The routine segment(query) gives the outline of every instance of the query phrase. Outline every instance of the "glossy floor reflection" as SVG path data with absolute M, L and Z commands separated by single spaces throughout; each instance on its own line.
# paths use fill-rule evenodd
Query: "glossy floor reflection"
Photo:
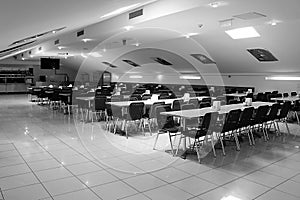
M 5 200 L 36 200 L 40 199 L 47 200 L 53 199 L 58 200 L 83 200 L 111 199 L 141 200 L 146 199 L 161 200 L 172 199 L 233 200 L 237 199 L 246 200 L 251 199 L 270 200 L 296 200 L 300 198 L 300 156 L 299 147 L 300 137 L 288 136 L 284 142 L 282 137 L 271 136 L 268 142 L 258 139 L 255 147 L 250 147 L 246 140 L 241 145 L 241 151 L 237 152 L 231 144 L 226 145 L 227 156 L 221 156 L 221 150 L 217 150 L 217 159 L 210 154 L 203 159 L 202 164 L 197 163 L 196 155 L 188 155 L 186 160 L 174 156 L 164 151 L 169 149 L 167 138 L 162 136 L 159 141 L 158 150 L 153 151 L 152 146 L 155 135 L 134 134 L 127 140 L 124 136 L 114 135 L 103 130 L 103 122 L 89 123 L 83 123 L 58 111 L 51 110 L 46 106 L 39 106 L 27 101 L 27 95 L 1 95 L 0 100 L 0 185 Z M 299 130 L 298 125 L 289 124 L 292 134 L 298 134 Z M 286 131 L 282 125 L 282 132 Z

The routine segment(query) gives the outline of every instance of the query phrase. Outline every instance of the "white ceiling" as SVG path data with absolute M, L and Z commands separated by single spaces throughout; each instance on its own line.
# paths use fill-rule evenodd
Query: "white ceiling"
M 49 30 L 65 26 L 67 29 L 48 38 L 43 38 L 32 46 L 34 52 L 38 46 L 43 46 L 45 51 L 41 56 L 53 56 L 60 52 L 67 52 L 75 57 L 66 59 L 68 64 L 76 62 L 81 63 L 82 59 L 75 58 L 93 52 L 97 52 L 103 56 L 97 59 L 102 61 L 113 60 L 120 57 L 115 49 L 120 49 L 124 55 L 128 55 L 124 49 L 128 51 L 145 48 L 162 48 L 178 54 L 199 70 L 205 69 L 208 73 L 210 68 L 190 58 L 190 53 L 201 53 L 207 55 L 217 62 L 218 69 L 223 73 L 300 73 L 298 57 L 300 53 L 299 43 L 300 25 L 300 0 L 281 1 L 267 0 L 228 0 L 222 1 L 224 5 L 217 8 L 208 7 L 208 3 L 215 2 L 210 0 L 191 0 L 187 1 L 177 0 L 160 0 L 151 4 L 144 6 L 144 16 L 128 21 L 128 12 L 102 22 L 100 16 L 119 8 L 137 3 L 146 3 L 150 1 L 126 0 L 88 0 L 84 1 L 74 0 L 24 0 L 20 1 L 14 0 L 1 0 L 0 13 L 1 19 L 6 19 L 0 21 L 1 31 L 0 50 L 6 49 L 14 41 Z M 225 34 L 225 30 L 244 26 L 254 26 L 262 37 L 240 40 L 234 40 Z M 256 47 L 268 49 L 278 58 L 279 62 L 260 63 L 245 50 L 249 48 L 256 48 Z M 219 21 L 231 18 L 235 15 L 256 11 L 268 17 L 251 20 L 233 19 L 231 27 L 220 27 Z M 76 38 L 76 32 L 81 27 L 85 27 L 85 37 L 92 38 L 93 41 L 85 43 Z M 52 43 L 56 39 L 60 39 L 61 45 L 68 48 L 60 50 Z M 199 33 L 189 39 L 183 38 L 184 34 L 193 32 Z M 107 52 L 103 52 L 104 48 L 116 54 L 114 58 L 106 56 Z M 266 23 L 272 20 L 279 20 L 280 24 L 273 26 Z M 186 71 L 185 67 L 180 68 L 181 61 L 179 59 L 175 70 Z M 134 29 L 127 31 L 121 28 L 126 25 L 133 25 Z M 141 43 L 140 47 L 133 47 L 134 43 Z M 135 61 L 145 62 L 140 58 Z M 122 43 L 125 38 L 126 46 Z M 124 64 L 124 71 L 128 70 Z M 171 61 L 176 62 L 176 58 Z M 200 29 L 199 24 L 203 25 Z

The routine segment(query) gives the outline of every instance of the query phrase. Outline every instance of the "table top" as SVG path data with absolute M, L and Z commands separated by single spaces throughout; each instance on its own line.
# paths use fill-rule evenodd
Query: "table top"
M 244 97 L 248 95 L 245 93 L 232 93 L 230 94 L 223 94 L 223 96 L 227 96 L 236 97 Z
M 207 113 L 212 112 L 216 112 L 217 110 L 211 107 L 207 107 L 205 108 L 197 109 L 185 110 L 177 111 L 161 112 L 162 115 L 175 116 L 186 118 L 195 118 L 200 116 L 204 116 Z M 248 107 L 252 107 L 257 108 L 260 106 L 266 105 L 270 106 L 274 103 L 268 102 L 254 102 L 253 101 L 252 106 L 246 106 L 242 103 L 238 104 L 225 105 L 221 106 L 221 108 L 218 112 L 221 114 L 230 112 L 231 110 L 240 109 L 242 110 Z
M 182 96 L 181 98 L 171 99 L 162 99 L 154 100 L 154 101 L 150 99 L 146 100 L 130 101 L 126 101 L 112 102 L 108 102 L 106 103 L 114 106 L 123 107 L 127 107 L 132 103 L 139 103 L 141 102 L 145 104 L 146 105 L 152 105 L 156 102 L 165 102 L 167 104 L 172 104 L 174 100 L 183 100 Z M 209 98 L 209 96 L 203 96 L 199 97 L 191 97 L 188 99 L 198 99 L 200 101 L 204 98 Z
M 60 96 L 71 96 L 71 93 L 59 93 Z
M 95 97 L 93 96 L 87 96 L 85 97 L 76 97 L 77 101 L 78 100 L 91 101 L 95 99 Z
M 300 100 L 300 97 L 298 96 L 291 96 L 287 97 L 281 97 L 271 98 L 271 100 L 275 100 L 278 101 L 276 100 L 285 101 L 293 101 Z

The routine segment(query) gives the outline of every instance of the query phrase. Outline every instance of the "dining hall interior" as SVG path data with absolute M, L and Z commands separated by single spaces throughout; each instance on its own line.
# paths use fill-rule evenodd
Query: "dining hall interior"
M 300 108 L 300 72 L 299 68 L 300 2 L 296 0 L 281 1 L 263 0 L 242 1 L 238 0 L 86 0 L 54 0 L 48 1 L 26 0 L 5 0 L 0 3 L 1 32 L 0 47 L 0 200 L 194 200 L 300 200 L 300 126 L 299 116 Z

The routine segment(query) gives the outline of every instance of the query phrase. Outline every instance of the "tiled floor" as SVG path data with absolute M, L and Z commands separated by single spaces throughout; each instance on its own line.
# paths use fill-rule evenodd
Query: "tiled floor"
M 174 156 L 164 151 L 169 149 L 167 138 L 163 136 L 159 140 L 157 150 L 152 150 L 155 134 L 138 135 L 130 136 L 128 140 L 124 136 L 114 135 L 103 130 L 101 122 L 92 123 L 83 123 L 59 112 L 50 110 L 47 106 L 40 106 L 28 102 L 26 95 L 1 95 L 0 100 L 0 186 L 5 200 L 84 200 L 111 199 L 134 200 L 152 199 L 157 200 L 177 199 L 210 200 L 246 200 L 250 199 L 267 200 L 293 200 L 300 199 L 300 154 L 299 147 L 300 137 L 287 136 L 284 143 L 283 137 L 276 137 L 272 135 L 268 142 L 258 139 L 255 147 L 250 147 L 247 141 L 241 143 L 241 151 L 237 152 L 231 144 L 226 145 L 226 157 L 222 156 L 221 151 L 217 148 L 217 158 L 213 157 L 211 153 L 205 154 L 201 164 L 197 163 L 195 155 L 188 155 L 186 160 Z M 298 125 L 290 124 L 292 134 L 298 134 L 299 130 Z M 286 132 L 283 125 L 281 131 Z

